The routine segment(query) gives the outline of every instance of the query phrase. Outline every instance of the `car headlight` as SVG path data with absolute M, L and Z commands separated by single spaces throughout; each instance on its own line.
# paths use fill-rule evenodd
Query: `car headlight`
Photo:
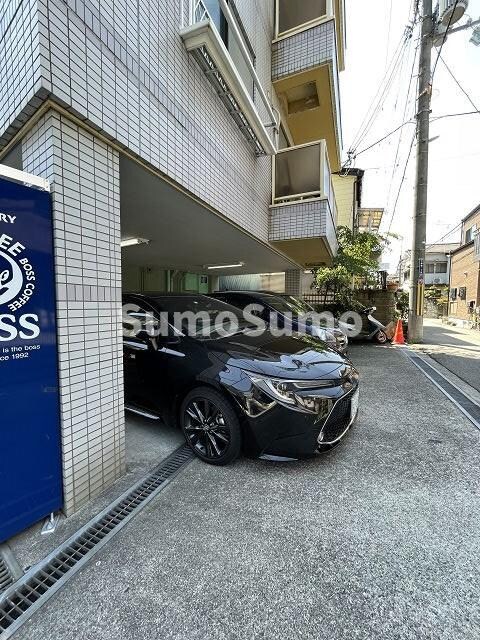
M 314 380 L 310 381 L 298 380 L 286 380 L 257 375 L 249 372 L 244 372 L 247 374 L 254 386 L 264 394 L 282 405 L 297 411 L 316 414 L 320 417 L 327 415 L 331 408 L 332 401 L 328 398 L 322 395 L 321 389 L 334 387 L 336 382 L 329 380 Z

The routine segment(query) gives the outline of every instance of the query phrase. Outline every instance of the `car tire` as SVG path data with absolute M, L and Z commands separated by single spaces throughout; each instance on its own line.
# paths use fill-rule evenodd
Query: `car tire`
M 180 424 L 187 443 L 197 457 L 209 464 L 220 466 L 228 465 L 237 459 L 240 454 L 242 446 L 242 434 L 239 420 L 232 406 L 222 394 L 208 387 L 198 387 L 190 392 L 183 401 L 180 410 Z
M 381 331 L 381 330 L 377 332 L 375 336 L 375 339 L 378 344 L 386 344 L 388 340 L 388 338 L 387 334 L 383 331 Z

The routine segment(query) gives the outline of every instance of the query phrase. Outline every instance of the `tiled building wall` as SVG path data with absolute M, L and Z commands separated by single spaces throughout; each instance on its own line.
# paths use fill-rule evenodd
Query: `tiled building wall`
M 49 89 L 48 81 L 42 79 L 41 54 L 41 47 L 38 28 L 37 0 L 3 0 L 0 4 L 0 80 L 1 84 L 0 97 L 0 149 L 4 146 L 40 105 L 47 94 Z
M 269 158 L 257 158 L 193 58 L 186 50 L 179 34 L 182 0 L 105 0 L 101 2 L 88 0 L 38 0 L 38 42 L 37 76 L 57 101 L 156 167 L 213 207 L 264 241 L 268 240 L 268 204 L 271 192 L 271 163 Z M 262 0 L 237 0 L 238 10 L 255 51 L 258 72 L 265 89 L 275 99 L 271 81 L 271 42 L 273 31 L 273 4 Z M 13 93 L 5 103 L 19 98 Z M 185 11 L 188 2 L 183 0 Z
M 331 215 L 329 204 L 327 200 L 315 200 L 309 202 L 297 203 L 289 205 L 272 206 L 270 212 L 271 219 L 270 224 L 270 241 L 274 242 L 277 241 L 301 238 L 305 238 L 326 237 L 331 247 L 336 249 L 337 242 L 336 240 L 335 225 Z
M 288 76 L 305 71 L 319 65 L 335 59 L 335 26 L 334 19 L 278 41 L 272 46 L 272 80 L 276 81 Z
M 285 293 L 291 295 L 298 296 L 302 296 L 302 271 L 298 270 L 289 270 L 285 272 Z
M 56 272 L 64 484 L 66 513 L 71 513 L 110 484 L 124 472 L 125 448 L 123 393 L 121 302 L 120 212 L 119 199 L 119 159 L 116 151 L 51 110 L 34 127 L 23 140 L 22 151 L 24 170 L 50 179 L 52 188 Z

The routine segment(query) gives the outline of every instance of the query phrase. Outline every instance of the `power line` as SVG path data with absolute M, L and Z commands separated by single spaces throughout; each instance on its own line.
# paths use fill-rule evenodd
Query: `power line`
M 411 36 L 411 28 L 408 26 L 402 36 L 388 68 L 380 83 L 378 90 L 369 107 L 351 146 L 349 155 L 352 155 L 365 138 L 374 122 L 390 89 L 396 74 L 399 64 L 402 59 L 407 44 Z
M 480 111 L 475 111 L 465 112 L 449 114 L 445 114 L 438 116 L 432 117 L 430 121 L 431 122 L 447 118 L 458 117 L 472 115 L 479 115 Z
M 414 27 L 417 22 L 419 0 L 412 0 L 411 15 L 411 20 L 405 28 L 404 32 L 382 81 L 376 94 L 348 153 L 347 167 L 351 164 L 353 158 L 375 146 L 392 135 L 403 127 L 407 123 L 404 123 L 393 132 L 385 136 L 380 140 L 357 153 L 357 149 L 366 138 L 373 125 L 376 118 L 381 111 L 383 107 L 388 94 L 393 85 L 396 76 L 402 76 L 405 61 L 409 56 L 409 51 L 408 44 L 411 48 Z M 408 103 L 413 77 L 414 68 L 412 68 L 409 83 L 403 118 L 404 119 L 408 107 Z M 397 97 L 395 103 L 395 111 L 399 100 L 401 86 L 401 82 L 399 82 Z M 414 62 L 417 54 L 417 48 L 415 51 Z
M 406 125 L 409 124 L 415 124 L 415 120 L 407 120 L 393 130 L 386 134 L 381 138 L 367 147 L 355 153 L 355 158 L 371 149 L 387 139 L 396 133 Z M 472 115 L 476 115 L 480 114 L 479 110 L 475 111 L 447 114 L 443 114 L 439 116 L 435 116 L 431 118 L 430 122 L 432 122 L 446 118 L 458 117 Z
M 442 62 L 451 77 L 454 81 L 458 87 L 466 97 L 470 103 L 477 112 L 480 112 L 477 106 L 471 97 L 460 83 L 446 62 L 439 53 L 439 58 Z
M 397 167 L 397 163 L 399 159 L 400 149 L 403 137 L 403 127 L 402 127 L 399 134 L 395 156 L 389 186 L 386 203 L 388 208 L 388 206 L 390 203 L 390 198 L 392 190 L 392 187 Z M 415 68 L 419 47 L 417 46 L 413 57 L 412 68 L 410 74 L 409 82 L 407 91 L 403 113 L 402 120 L 405 120 L 407 113 L 409 102 L 410 94 L 413 82 Z
M 402 177 L 399 187 L 389 226 L 388 230 L 388 234 L 390 233 L 393 222 L 395 217 L 400 196 L 406 176 L 407 171 L 412 152 L 416 136 L 416 130 L 413 135 L 411 142 Z
M 445 234 L 440 238 L 434 242 L 427 245 L 426 244 L 426 249 L 427 249 L 439 243 L 457 230 L 462 226 L 462 221 L 458 224 L 452 229 Z
M 439 59 L 440 59 L 441 53 L 447 37 L 449 29 L 452 23 L 453 18 L 456 12 L 457 7 L 459 0 L 455 0 L 455 4 L 451 12 L 450 18 L 440 46 L 438 52 L 431 75 L 431 79 L 430 84 L 432 85 Z
M 406 125 L 409 124 L 415 124 L 415 121 L 411 120 L 407 120 L 409 121 L 404 122 L 392 131 L 388 133 L 384 136 L 378 140 L 362 150 L 355 153 L 355 158 L 371 149 L 387 139 L 396 133 Z

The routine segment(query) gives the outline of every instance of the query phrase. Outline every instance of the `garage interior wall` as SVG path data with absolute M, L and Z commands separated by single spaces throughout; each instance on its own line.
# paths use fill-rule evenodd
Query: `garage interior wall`
M 128 292 L 181 292 L 207 294 L 215 290 L 218 277 L 175 270 L 167 270 L 152 266 L 142 267 L 135 265 L 126 265 L 124 264 L 122 268 L 122 281 L 123 291 Z
M 125 431 L 124 422 L 121 306 L 121 269 L 119 179 L 119 157 L 115 150 L 54 111 L 48 111 L 26 135 L 22 142 L 23 170 L 48 179 L 51 183 L 54 229 L 58 326 L 62 448 L 64 483 L 64 511 L 69 515 L 99 493 L 125 472 Z

